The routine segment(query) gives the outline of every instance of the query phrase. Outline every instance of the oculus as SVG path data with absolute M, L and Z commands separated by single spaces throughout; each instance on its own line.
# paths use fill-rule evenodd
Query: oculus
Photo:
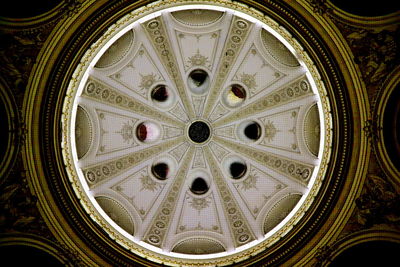
M 246 90 L 241 85 L 237 84 L 234 84 L 230 86 L 226 92 L 224 97 L 224 101 L 227 106 L 233 108 L 233 107 L 237 107 L 243 103 L 245 101 L 246 97 Z
M 204 122 L 200 121 L 195 121 L 197 122 L 193 122 L 189 127 L 188 132 L 189 137 L 193 142 L 198 143 L 202 143 L 208 140 L 210 136 L 210 129 L 208 125 Z
M 206 182 L 203 178 L 199 177 L 195 178 L 191 185 L 190 189 L 192 193 L 197 194 L 195 195 L 200 195 L 205 194 L 208 190 L 208 186 Z
M 188 77 L 188 85 L 190 90 L 195 94 L 203 94 L 208 90 L 209 84 L 210 79 L 207 72 L 201 69 L 196 69 L 192 71 L 191 71 Z
M 248 138 L 255 141 L 259 139 L 261 135 L 261 127 L 257 122 L 253 122 L 249 124 L 244 128 L 244 135 Z
M 241 162 L 232 162 L 229 167 L 229 171 L 232 178 L 234 179 L 238 179 L 244 176 L 246 172 L 247 168 L 245 164 Z
M 154 123 L 150 122 L 143 122 L 138 125 L 136 129 L 136 135 L 138 140 L 142 142 L 153 142 L 157 140 L 159 138 L 160 134 L 160 130 L 158 126 Z
M 168 175 L 170 171 L 170 169 L 167 163 L 161 162 L 152 166 L 151 170 L 153 175 L 158 179 L 160 180 L 164 180 L 167 179 Z
M 152 99 L 159 102 L 165 102 L 169 97 L 169 93 L 164 85 L 160 85 L 156 87 L 152 90 L 151 97 Z
M 174 105 L 176 97 L 175 98 L 175 93 L 167 86 L 163 84 L 159 84 L 152 89 L 150 95 L 151 100 L 152 98 L 153 104 L 162 109 L 166 109 L 170 108 Z

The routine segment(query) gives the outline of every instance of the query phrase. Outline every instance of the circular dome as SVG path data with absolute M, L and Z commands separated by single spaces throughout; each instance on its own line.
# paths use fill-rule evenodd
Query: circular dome
M 219 260 L 235 255 L 238 259 L 270 245 L 286 234 L 307 211 L 321 184 L 329 157 L 331 126 L 328 101 L 324 95 L 324 86 L 314 65 L 297 41 L 271 19 L 260 20 L 227 7 L 208 5 L 182 5 L 174 8 L 165 3 L 162 9 L 140 16 L 129 15 L 123 18 L 111 28 L 90 48 L 77 68 L 68 90 L 74 101 L 65 101 L 63 129 L 69 133 L 65 138 L 64 157 L 70 163 L 68 171 L 76 193 L 91 216 L 113 239 L 133 252 L 155 261 L 163 258 L 163 263 Z M 99 199 L 117 203 L 125 218 L 129 218 L 129 227 L 116 219 Z M 205 248 L 195 249 L 196 240 Z

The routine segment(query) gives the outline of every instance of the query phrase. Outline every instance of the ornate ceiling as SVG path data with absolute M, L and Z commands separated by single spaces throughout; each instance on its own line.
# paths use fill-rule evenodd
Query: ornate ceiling
M 134 252 L 143 247 L 157 254 L 173 255 L 177 258 L 204 259 L 225 257 L 265 243 L 271 244 L 284 235 L 308 209 L 323 179 L 325 171 L 319 164 L 328 162 L 331 133 L 328 100 L 320 95 L 324 93 L 324 86 L 308 56 L 294 40 L 271 20 L 260 21 L 232 9 L 203 5 L 193 7 L 182 5 L 178 8 L 166 9 L 136 21 L 129 18 L 121 18 L 128 21 L 111 29 L 98 40 L 83 61 L 90 61 L 77 67 L 76 76 L 70 87 L 70 94 L 76 96 L 64 106 L 65 158 L 73 164 L 67 166 L 78 195 L 87 206 L 87 210 L 103 228 L 112 227 L 111 236 L 133 247 Z
M 0 57 L 3 63 L 0 71 L 0 117 L 8 134 L 0 146 L 0 245 L 3 259 L 11 258 L 8 251 L 22 251 L 31 265 L 43 255 L 65 266 L 328 266 L 364 249 L 370 244 L 384 244 L 395 250 L 400 244 L 399 165 L 396 161 L 399 150 L 398 108 L 400 27 L 398 12 L 381 16 L 382 10 L 375 10 L 376 17 L 361 16 L 335 6 L 336 0 L 261 1 L 243 0 L 237 2 L 225 0 L 128 1 L 69 0 L 53 2 L 47 6 L 24 13 L 1 10 L 12 17 L 0 18 Z

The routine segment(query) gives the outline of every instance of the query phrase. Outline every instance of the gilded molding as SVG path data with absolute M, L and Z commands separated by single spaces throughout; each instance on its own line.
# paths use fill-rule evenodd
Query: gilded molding
M 180 195 L 179 194 L 184 183 L 187 172 L 190 168 L 190 164 L 191 164 L 194 153 L 194 149 L 192 146 L 187 152 L 184 160 L 181 164 L 173 183 L 171 185 L 165 199 L 155 215 L 152 223 L 151 224 L 151 228 L 148 229 L 143 239 L 149 241 L 149 243 L 155 246 L 159 247 L 163 244 L 166 233 L 170 226 L 172 220 L 172 216 L 176 213 L 175 209 Z
M 232 237 L 236 246 L 240 246 L 256 239 L 255 235 L 251 229 L 247 220 L 243 213 L 237 204 L 235 200 L 224 179 L 225 179 L 222 175 L 209 148 L 205 146 L 204 150 L 206 158 L 210 165 L 211 170 L 215 183 L 219 190 L 218 191 L 224 207 L 224 213 L 229 224 Z
M 69 248 L 62 243 L 53 241 L 46 238 L 40 235 L 31 234 L 19 232 L 13 233 L 4 233 L 0 234 L 0 247 L 15 246 L 22 246 L 33 247 L 53 257 L 65 266 L 73 267 L 78 266 L 76 267 L 86 266 L 79 257 L 77 251 Z
M 164 115 L 152 107 L 141 102 L 112 88 L 98 81 L 91 77 L 87 82 L 84 90 L 81 94 L 85 97 L 88 97 L 104 103 L 112 105 L 129 111 L 146 116 L 153 119 L 160 119 L 165 122 L 172 125 L 177 126 L 181 126 L 183 124 L 169 117 Z
M 400 244 L 400 233 L 389 228 L 385 227 L 381 227 L 375 229 L 363 230 L 356 233 L 350 234 L 344 237 L 340 238 L 329 244 L 324 246 L 318 247 L 315 257 L 310 265 L 314 267 L 326 267 L 330 266 L 331 262 L 344 251 L 357 245 L 362 244 L 373 241 L 383 241 L 392 242 Z
M 258 100 L 244 107 L 240 111 L 233 112 L 224 118 L 220 119 L 213 123 L 214 126 L 217 127 L 236 121 L 240 120 L 250 115 L 259 113 L 268 109 L 288 103 L 302 98 L 313 94 L 311 87 L 306 77 L 303 77 L 298 80 L 294 82 L 289 86 L 286 86 L 283 88 L 278 89 L 270 93 Z
M 184 107 L 190 118 L 195 118 L 193 106 L 190 103 L 188 95 L 182 78 L 178 69 L 179 67 L 177 61 L 171 48 L 170 42 L 167 35 L 164 21 L 161 17 L 157 17 L 150 21 L 145 23 L 147 25 L 143 27 L 150 38 L 148 39 L 152 40 L 152 44 L 154 48 L 157 52 L 159 56 L 163 61 L 164 66 L 170 76 L 171 80 L 175 82 L 176 89 L 181 97 Z
M 400 193 L 400 170 L 392 163 L 397 159 L 390 158 L 389 154 L 386 147 L 391 145 L 384 137 L 384 131 L 391 131 L 391 129 L 384 129 L 384 117 L 388 115 L 389 110 L 387 110 L 387 105 L 391 97 L 400 84 L 400 68 L 398 65 L 390 74 L 387 78 L 383 85 L 381 86 L 380 91 L 377 97 L 377 102 L 373 114 L 376 118 L 375 122 L 376 128 L 376 142 L 374 142 L 375 153 L 376 153 L 379 162 L 383 170 L 390 180 L 395 187 L 397 192 Z
M 230 29 L 222 53 L 222 57 L 219 62 L 218 70 L 216 71 L 217 75 L 213 80 L 214 81 L 210 87 L 209 95 L 206 102 L 203 113 L 203 117 L 208 117 L 221 91 L 221 87 L 222 87 L 225 81 L 230 70 L 232 69 L 234 60 L 238 57 L 238 52 L 242 48 L 245 42 L 252 27 L 249 22 L 241 18 L 235 16 L 232 20 Z
M 125 170 L 134 166 L 135 166 L 141 162 L 145 161 L 156 154 L 159 154 L 179 144 L 185 138 L 181 137 L 176 138 L 176 139 L 146 148 L 142 150 L 136 151 L 120 158 L 113 160 L 109 162 L 105 162 L 97 165 L 88 167 L 84 167 L 82 170 L 87 181 L 90 187 L 96 186 L 99 182 L 103 182 L 121 173 Z
M 265 165 L 274 170 L 306 186 L 314 170 L 314 166 L 307 164 L 294 161 L 296 160 L 286 158 L 281 156 L 275 155 L 271 153 L 257 149 L 253 147 L 248 147 L 232 141 L 223 139 L 215 136 L 215 141 L 239 153 L 247 155 L 251 159 L 255 160 L 255 161 Z

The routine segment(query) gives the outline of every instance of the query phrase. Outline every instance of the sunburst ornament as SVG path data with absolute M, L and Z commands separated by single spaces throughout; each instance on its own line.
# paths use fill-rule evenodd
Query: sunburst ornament
M 204 56 L 200 54 L 199 50 L 196 51 L 198 52 L 194 55 L 188 58 L 188 64 L 191 66 L 205 66 L 210 64 L 208 57 Z
M 243 73 L 241 74 L 240 75 L 240 81 L 245 85 L 251 90 L 254 90 L 257 86 L 257 84 L 255 78 L 257 73 L 251 74 Z
M 189 203 L 193 208 L 199 211 L 208 207 L 209 207 L 210 203 L 210 201 L 205 198 L 192 198 Z
M 141 180 L 141 184 L 142 186 L 141 191 L 146 190 L 154 192 L 158 187 L 157 183 L 152 180 L 149 175 L 144 175 L 139 179 Z
M 275 136 L 278 131 L 275 126 L 273 122 L 268 120 L 266 124 L 265 125 L 265 140 L 266 138 L 268 142 L 270 142 L 274 140 Z

